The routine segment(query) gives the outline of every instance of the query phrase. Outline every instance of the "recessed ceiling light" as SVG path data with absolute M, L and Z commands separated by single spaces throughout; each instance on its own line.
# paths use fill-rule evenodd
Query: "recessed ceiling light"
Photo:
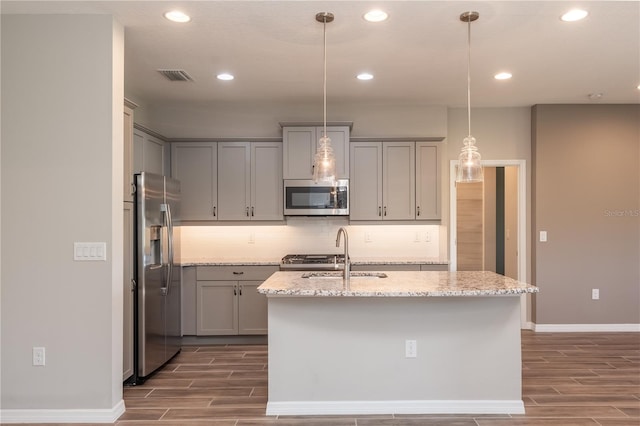
M 164 17 L 167 19 L 174 22 L 183 23 L 189 22 L 191 20 L 190 16 L 189 16 L 182 12 L 177 10 L 165 12 Z
M 220 73 L 222 74 L 218 74 L 217 77 L 220 80 L 229 81 L 234 79 L 234 77 L 232 74 L 226 73 Z
M 495 79 L 500 80 L 506 80 L 512 78 L 512 74 L 508 72 L 500 72 L 494 76 Z
M 364 14 L 364 19 L 370 22 L 380 22 L 384 21 L 388 18 L 388 14 L 385 12 L 381 10 L 372 10 Z
M 374 77 L 372 74 L 368 73 L 361 73 L 357 75 L 357 79 L 362 80 L 370 80 L 374 78 Z
M 561 20 L 562 20 L 566 22 L 572 22 L 581 20 L 587 17 L 588 16 L 588 12 L 584 10 L 578 9 L 574 9 L 567 12 L 561 16 Z
M 637 87 L 638 90 L 640 90 L 640 83 Z
M 596 101 L 601 100 L 603 97 L 603 93 L 590 93 L 588 96 L 589 100 Z

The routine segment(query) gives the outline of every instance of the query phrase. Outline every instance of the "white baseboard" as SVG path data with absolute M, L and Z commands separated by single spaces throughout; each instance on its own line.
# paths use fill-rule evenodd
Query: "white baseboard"
M 267 403 L 266 415 L 349 415 L 380 414 L 525 414 L 524 403 L 520 400 L 415 400 L 393 401 L 305 401 L 271 402 Z
M 530 321 L 528 321 L 526 322 L 521 324 L 521 329 L 524 330 L 534 330 L 535 324 Z
M 640 324 L 533 324 L 533 330 L 536 332 L 640 332 Z
M 122 400 L 111 409 L 4 409 L 0 410 L 0 421 L 2 424 L 17 423 L 114 423 L 125 411 L 125 405 L 123 400 Z

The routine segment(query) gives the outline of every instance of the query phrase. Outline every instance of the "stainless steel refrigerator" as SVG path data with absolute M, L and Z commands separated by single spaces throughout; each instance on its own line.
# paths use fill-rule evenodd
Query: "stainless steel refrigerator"
M 134 346 L 134 385 L 142 382 L 181 350 L 181 294 L 179 269 L 174 260 L 176 250 L 174 234 L 174 225 L 179 221 L 180 209 L 180 184 L 177 180 L 154 174 L 144 172 L 135 176 L 136 188 L 136 290 L 134 298 L 135 313 Z

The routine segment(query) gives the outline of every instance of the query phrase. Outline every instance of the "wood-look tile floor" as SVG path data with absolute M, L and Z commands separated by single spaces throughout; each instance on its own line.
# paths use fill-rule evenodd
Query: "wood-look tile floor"
M 267 349 L 266 345 L 185 346 L 180 354 L 143 386 L 124 389 L 126 412 L 117 422 L 118 426 L 137 425 L 212 425 L 217 426 L 280 425 L 344 426 L 408 425 L 489 426 L 553 425 L 564 426 L 592 425 L 611 426 L 633 425 L 640 426 L 640 333 L 538 333 L 524 331 L 522 335 L 523 397 L 526 408 L 526 415 L 402 415 L 302 417 L 264 416 L 267 397 Z
M 267 396 L 267 345 L 185 346 L 181 353 L 142 386 L 124 388 L 126 411 L 117 422 L 117 426 L 214 426 L 299 425 L 326 426 L 431 425 L 454 426 L 524 426 L 535 425 L 568 426 L 596 425 L 605 426 L 640 426 L 640 333 L 534 333 L 526 330 L 522 333 L 523 397 L 526 409 L 526 415 L 397 415 L 305 417 L 265 416 Z

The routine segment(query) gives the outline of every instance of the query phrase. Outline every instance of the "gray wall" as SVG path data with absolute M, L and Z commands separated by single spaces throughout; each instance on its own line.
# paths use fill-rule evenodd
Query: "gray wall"
M 2 15 L 1 196 L 1 291 L 1 369 L 1 409 L 111 409 L 122 400 L 121 376 L 122 369 L 122 181 L 123 29 L 113 22 L 112 17 L 103 15 L 77 16 Z M 107 242 L 107 262 L 73 262 L 73 241 Z M 32 367 L 32 349 L 35 345 L 46 347 L 46 367 Z
M 535 262 L 534 281 L 542 290 L 536 297 L 535 323 L 541 324 L 636 324 L 640 322 L 640 206 L 640 105 L 539 105 L 533 108 L 532 136 L 532 151 L 534 159 L 534 226 L 533 233 Z M 538 242 L 538 233 L 541 229 L 548 231 L 548 243 Z M 600 289 L 600 300 L 591 300 L 591 291 L 594 287 Z

